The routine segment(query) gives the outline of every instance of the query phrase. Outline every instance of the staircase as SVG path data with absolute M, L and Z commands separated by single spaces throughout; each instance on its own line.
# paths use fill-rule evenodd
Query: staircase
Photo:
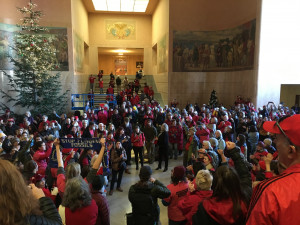
M 108 75 L 103 75 L 103 91 L 105 95 L 106 93 L 107 88 L 108 90 L 110 80 L 110 76 Z M 100 91 L 98 77 L 96 78 L 94 85 L 94 94 L 100 94 Z M 147 81 L 145 77 L 145 76 L 140 79 L 140 84 L 141 86 L 138 94 L 140 94 L 144 87 L 144 85 Z M 128 79 L 129 83 L 134 81 L 136 78 L 136 76 L 134 75 L 126 75 Z M 94 100 L 97 101 L 101 101 L 105 100 L 106 97 L 104 96 L 95 96 Z M 122 81 L 121 89 L 123 90 L 123 81 L 125 77 L 124 75 L 120 75 L 120 77 Z M 117 86 L 115 83 L 114 93 L 115 97 L 118 93 L 117 92 Z M 115 80 L 117 78 L 116 74 L 115 76 Z

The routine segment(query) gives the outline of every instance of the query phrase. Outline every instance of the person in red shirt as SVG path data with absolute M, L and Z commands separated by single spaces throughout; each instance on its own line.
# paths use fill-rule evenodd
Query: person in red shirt
M 93 90 L 94 90 L 94 82 L 96 78 L 92 76 L 94 75 L 91 74 L 89 78 L 90 85 L 90 89 Z
M 200 170 L 197 174 L 195 180 L 195 182 L 189 182 L 188 187 L 189 185 L 189 191 L 178 203 L 178 208 L 180 209 L 186 220 L 186 225 L 192 225 L 192 217 L 197 211 L 199 203 L 203 201 L 203 200 L 212 196 L 213 192 L 211 189 L 213 178 L 211 174 L 208 170 Z
M 140 169 L 139 168 L 139 165 L 138 158 L 140 158 L 141 166 L 142 168 L 143 166 L 144 160 L 143 155 L 143 151 L 145 143 L 145 138 L 144 133 L 140 131 L 140 127 L 138 126 L 136 126 L 132 135 L 131 136 L 131 141 L 132 143 L 135 156 L 136 170 Z
M 148 98 L 149 94 L 149 87 L 146 82 L 144 85 L 144 93 Z
M 102 77 L 99 81 L 100 94 L 101 94 L 105 93 L 103 91 L 103 80 Z
M 282 224 L 299 225 L 300 195 L 300 191 L 299 187 L 300 183 L 300 115 L 296 113 L 296 115 L 281 118 L 278 122 L 274 121 L 266 121 L 263 125 L 263 129 L 275 135 L 274 143 L 275 141 L 278 154 L 278 164 L 280 175 L 274 177 L 261 182 L 256 186 L 253 192 L 248 212 L 246 225 L 271 224 L 284 225 Z
M 107 94 L 114 94 L 114 90 L 112 86 L 110 85 L 108 89 L 107 90 Z
M 45 176 L 45 174 L 47 166 L 47 161 L 46 161 L 50 155 L 52 150 L 52 144 L 48 144 L 47 146 L 47 148 L 45 143 L 41 141 L 38 141 L 35 145 L 37 149 L 33 156 L 33 160 L 38 164 L 38 169 L 37 174 L 39 174 L 43 176 Z
M 148 95 L 151 101 L 154 97 L 154 92 L 151 86 L 149 88 Z
M 90 191 L 89 185 L 80 177 L 75 177 L 67 181 L 65 191 L 63 197 L 62 204 L 59 208 L 59 213 L 63 219 L 63 224 L 70 225 L 83 225 L 81 224 L 90 225 L 95 225 L 98 217 L 98 207 L 96 203 L 92 198 Z
M 186 219 L 184 215 L 180 209 L 179 210 L 178 203 L 179 201 L 185 198 L 185 197 L 188 192 L 188 183 L 186 180 L 185 174 L 186 170 L 185 167 L 181 166 L 177 166 L 172 170 L 171 177 L 172 183 L 167 186 L 167 188 L 171 191 L 171 195 L 167 198 L 163 199 L 163 204 L 168 207 L 168 212 L 169 224 L 173 224 L 184 225 L 186 224 Z

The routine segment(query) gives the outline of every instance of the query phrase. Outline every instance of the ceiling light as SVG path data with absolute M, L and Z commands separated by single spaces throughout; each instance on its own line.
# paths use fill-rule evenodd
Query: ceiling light
M 107 0 L 108 11 L 120 11 L 121 9 L 121 4 L 120 0 Z
M 129 12 L 145 12 L 147 8 L 149 1 L 150 0 L 92 0 L 94 5 L 95 10 L 100 11 L 110 11 Z
M 122 53 L 118 53 L 118 55 L 122 56 L 124 54 Z
M 128 0 L 124 1 L 126 0 L 121 0 L 121 11 L 126 12 L 133 12 L 135 0 Z
M 145 12 L 149 2 L 149 0 L 135 0 L 134 11 L 135 12 Z
M 105 0 L 92 0 L 94 5 L 95 10 L 103 11 L 107 11 L 108 10 L 107 5 L 107 1 Z
M 121 49 L 117 49 L 115 50 L 111 50 L 111 52 L 118 53 L 128 53 L 132 51 Z

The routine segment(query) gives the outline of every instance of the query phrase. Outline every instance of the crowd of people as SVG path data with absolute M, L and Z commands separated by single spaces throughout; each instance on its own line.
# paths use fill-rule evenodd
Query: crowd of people
M 33 117 L 29 111 L 17 118 L 8 108 L 0 118 L 0 190 L 1 206 L 0 224 L 6 225 L 15 224 L 110 224 L 108 203 L 105 194 L 113 195 L 115 190 L 122 192 L 122 179 L 125 172 L 130 176 L 133 169 L 139 170 L 140 181 L 130 187 L 128 196 L 132 206 L 132 214 L 127 215 L 128 225 L 132 220 L 135 225 L 159 225 L 159 213 L 158 198 L 168 209 L 169 225 L 201 224 L 298 224 L 299 196 L 298 186 L 300 181 L 300 118 L 297 107 L 291 108 L 270 103 L 257 110 L 251 102 L 236 101 L 232 107 L 187 104 L 185 108 L 179 109 L 175 99 L 168 105 L 162 106 L 154 100 L 148 101 L 133 101 L 125 99 L 117 105 L 102 104 L 95 110 L 87 106 L 83 114 L 57 115 L 55 111 L 47 115 L 37 115 Z M 76 139 L 95 138 L 99 139 L 101 148 L 63 148 L 60 138 Z M 152 163 L 159 161 L 156 170 L 169 171 L 169 159 L 179 164 L 171 172 L 171 183 L 167 186 L 152 176 Z M 134 152 L 134 159 L 130 158 Z
M 141 80 L 143 76 L 142 70 L 138 70 L 136 74 L 134 81 L 129 81 L 126 75 L 123 81 L 118 74 L 117 77 L 111 72 L 109 76 L 110 77 L 107 90 L 106 88 L 106 94 L 108 94 L 106 100 L 109 101 L 113 101 L 113 97 L 111 96 L 115 94 L 115 88 L 116 90 L 116 100 L 119 105 L 126 101 L 130 101 L 134 105 L 138 104 L 140 100 L 141 101 L 152 101 L 154 98 L 154 92 L 153 88 L 146 83 L 143 84 L 143 90 L 142 87 Z M 94 103 L 93 103 L 95 91 L 94 92 L 96 76 L 91 75 L 89 76 L 90 90 L 88 96 L 90 106 L 94 106 Z M 104 89 L 103 72 L 100 70 L 98 74 L 98 82 L 100 94 L 104 94 Z

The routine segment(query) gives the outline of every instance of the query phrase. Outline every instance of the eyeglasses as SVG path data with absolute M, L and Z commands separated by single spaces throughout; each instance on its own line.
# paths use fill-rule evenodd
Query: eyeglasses
M 291 145 L 295 146 L 293 143 L 285 133 L 279 124 L 278 120 L 275 125 L 279 128 L 280 131 L 285 137 L 289 142 Z

